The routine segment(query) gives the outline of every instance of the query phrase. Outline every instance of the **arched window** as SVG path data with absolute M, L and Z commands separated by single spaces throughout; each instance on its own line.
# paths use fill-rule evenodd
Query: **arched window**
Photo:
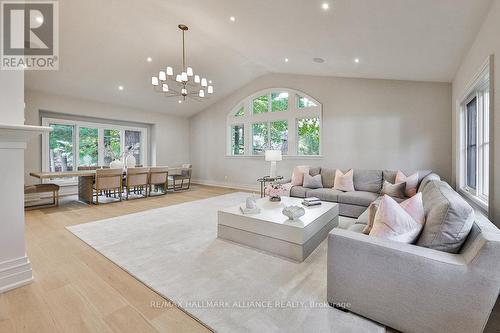
M 302 92 L 286 88 L 272 88 L 257 92 L 240 101 L 230 112 L 227 119 L 227 155 L 234 156 L 253 156 L 264 155 L 265 150 L 271 149 L 276 150 L 281 150 L 283 155 L 296 156 L 321 156 L 321 125 L 322 105 L 316 100 Z

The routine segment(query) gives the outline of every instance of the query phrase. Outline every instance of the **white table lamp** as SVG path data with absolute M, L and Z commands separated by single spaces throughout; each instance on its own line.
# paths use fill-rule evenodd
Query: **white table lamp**
M 282 160 L 282 155 L 281 150 L 266 150 L 265 153 L 265 160 L 271 162 L 270 175 L 271 179 L 276 177 L 276 162 Z

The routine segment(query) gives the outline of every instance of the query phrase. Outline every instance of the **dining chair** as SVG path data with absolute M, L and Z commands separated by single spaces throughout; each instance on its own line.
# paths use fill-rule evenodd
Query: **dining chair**
M 175 191 L 182 190 L 186 190 L 190 188 L 190 184 L 192 171 L 192 165 L 190 164 L 182 164 L 182 168 L 180 174 L 175 174 L 168 177 L 171 182 L 172 180 L 172 186 L 168 189 L 172 189 Z M 178 182 L 179 181 L 182 183 L 178 184 Z M 187 184 L 184 183 L 187 182 Z
M 149 168 L 145 167 L 140 168 L 127 168 L 125 183 L 126 195 L 127 201 L 132 187 L 135 194 L 138 191 L 144 191 L 144 196 L 147 197 L 147 191 L 149 176 Z
M 167 193 L 168 185 L 168 167 L 151 167 L 149 173 L 149 195 L 150 197 L 152 192 L 153 186 L 156 193 L 157 191 L 158 193 L 158 188 L 162 188 L 162 195 Z
M 107 193 L 111 193 L 112 190 L 115 195 L 118 189 L 119 200 L 122 201 L 122 185 L 123 169 L 97 169 L 96 172 L 95 183 L 93 186 L 94 191 L 96 192 L 92 195 L 96 195 L 96 204 L 99 204 L 99 194 L 103 192 Z

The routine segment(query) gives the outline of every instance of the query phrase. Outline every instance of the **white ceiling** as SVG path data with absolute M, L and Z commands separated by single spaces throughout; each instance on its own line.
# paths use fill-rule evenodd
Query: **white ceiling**
M 451 82 L 462 58 L 472 42 L 488 10 L 492 0 L 251 0 L 60 0 L 60 71 L 26 72 L 26 88 L 184 116 L 190 116 L 257 77 L 270 72 L 316 75 Z M 210 100 L 200 103 L 192 101 L 178 105 L 176 98 L 168 99 L 152 91 L 150 84 L 151 77 L 161 68 L 172 64 L 178 69 L 181 64 L 181 35 L 177 27 L 180 22 L 190 27 L 186 37 L 188 64 L 214 81 L 216 93 Z M 314 56 L 326 60 L 323 64 L 313 63 Z M 321 9 L 322 2 L 329 2 L 330 8 L 326 11 Z M 124 91 L 118 91 L 118 85 L 124 85 Z M 229 20 L 230 15 L 236 17 L 235 23 Z M 360 60 L 359 65 L 353 62 L 357 56 Z M 146 61 L 147 57 L 153 57 L 151 64 Z

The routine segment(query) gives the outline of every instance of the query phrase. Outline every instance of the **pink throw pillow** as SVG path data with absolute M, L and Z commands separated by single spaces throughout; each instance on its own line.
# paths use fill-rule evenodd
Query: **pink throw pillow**
M 351 192 L 355 191 L 353 181 L 353 169 L 350 170 L 344 174 L 339 170 L 337 169 L 335 172 L 335 176 L 333 189 L 334 189 L 346 192 Z
M 294 186 L 302 186 L 303 184 L 304 173 L 309 173 L 310 166 L 297 166 L 293 169 L 291 181 L 293 187 Z
M 419 193 L 399 204 L 388 195 L 384 195 L 381 200 L 380 204 L 375 215 L 374 221 L 369 235 L 410 244 L 416 241 L 425 223 L 425 216 L 422 198 L 422 194 Z

